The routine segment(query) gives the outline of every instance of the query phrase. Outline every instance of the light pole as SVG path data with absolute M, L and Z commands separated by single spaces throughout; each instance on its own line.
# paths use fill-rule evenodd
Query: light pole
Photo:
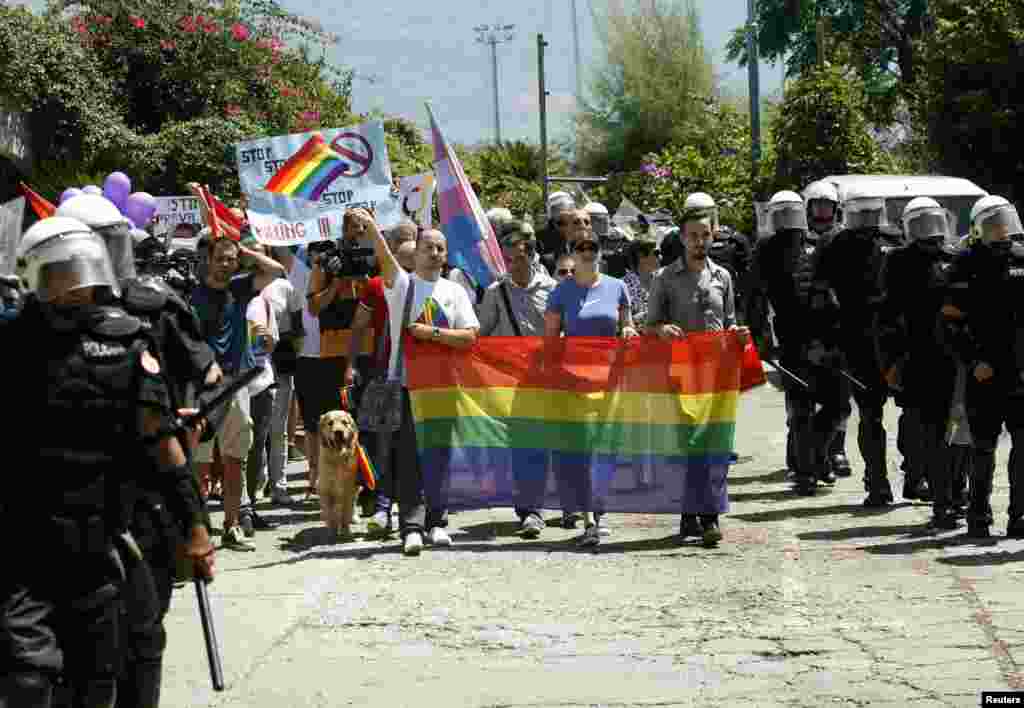
M 501 139 L 497 62 L 497 45 L 514 38 L 514 31 L 515 25 L 504 25 L 497 23 L 493 25 L 480 25 L 472 29 L 478 34 L 476 42 L 490 45 L 492 54 L 492 73 L 493 83 L 496 144 L 501 145 Z

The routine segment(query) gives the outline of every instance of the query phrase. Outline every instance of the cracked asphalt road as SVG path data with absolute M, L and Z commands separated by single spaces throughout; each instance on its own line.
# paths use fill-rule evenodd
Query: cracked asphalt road
M 928 505 L 898 501 L 889 511 L 865 511 L 855 433 L 849 436 L 848 449 L 856 474 L 813 498 L 795 497 L 784 478 L 784 411 L 781 393 L 767 386 L 743 396 L 738 422 L 738 463 L 729 474 L 733 511 L 722 519 L 724 543 L 715 550 L 675 542 L 678 517 L 611 514 L 612 535 L 595 552 L 575 549 L 575 532 L 550 526 L 536 542 L 515 537 L 514 515 L 508 508 L 452 515 L 453 548 L 427 550 L 416 560 L 402 557 L 398 541 L 329 544 L 311 504 L 263 512 L 284 525 L 256 535 L 256 553 L 218 552 L 219 578 L 210 588 L 228 686 L 220 695 L 211 690 L 192 588 L 177 589 L 169 617 L 163 700 L 165 706 L 242 706 L 254 708 L 321 706 L 544 708 L 644 706 L 978 706 L 980 691 L 1024 689 L 1024 541 L 1005 539 L 1007 440 L 1000 447 L 994 504 L 997 537 L 989 542 L 966 542 L 959 531 L 925 534 Z M 885 417 L 890 439 L 890 478 L 897 494 L 903 486 L 895 444 L 897 410 L 890 406 Z M 293 492 L 303 491 L 302 464 L 292 464 Z

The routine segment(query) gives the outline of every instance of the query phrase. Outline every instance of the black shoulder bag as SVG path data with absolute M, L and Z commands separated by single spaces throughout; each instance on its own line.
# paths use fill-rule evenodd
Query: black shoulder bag
M 388 379 L 386 366 L 383 374 L 368 382 L 359 402 L 357 420 L 358 428 L 369 432 L 394 433 L 400 429 L 403 411 L 403 385 L 401 380 L 404 369 L 404 342 L 414 296 L 415 282 L 410 274 L 410 281 L 404 308 L 397 355 L 398 365 L 395 379 Z
M 522 336 L 521 330 L 514 313 L 508 292 L 508 286 L 507 282 L 503 282 L 499 285 L 512 327 L 517 337 Z

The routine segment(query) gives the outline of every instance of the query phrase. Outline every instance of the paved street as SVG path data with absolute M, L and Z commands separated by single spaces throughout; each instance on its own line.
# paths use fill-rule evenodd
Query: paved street
M 309 706 L 425 707 L 726 706 L 978 706 L 980 690 L 1024 689 L 1024 541 L 1005 540 L 1007 439 L 1000 448 L 992 542 L 965 542 L 959 530 L 932 536 L 923 532 L 929 505 L 899 501 L 902 480 L 895 448 L 896 408 L 887 410 L 892 481 L 898 504 L 886 511 L 865 511 L 853 418 L 848 448 L 856 473 L 815 498 L 795 497 L 784 479 L 783 396 L 769 385 L 743 396 L 738 422 L 738 463 L 729 476 L 733 511 L 721 520 L 726 541 L 716 550 L 676 543 L 677 516 L 610 515 L 614 534 L 596 551 L 578 551 L 571 541 L 577 532 L 551 527 L 536 542 L 518 539 L 511 509 L 456 514 L 451 518 L 454 546 L 406 559 L 397 540 L 327 545 L 313 504 L 262 512 L 284 523 L 278 530 L 256 534 L 256 553 L 218 552 L 219 575 L 211 590 L 228 687 L 221 695 L 211 690 L 193 589 L 177 589 L 168 622 L 169 638 L 163 705 L 274 708 Z M 304 464 L 291 464 L 294 494 L 304 490 Z

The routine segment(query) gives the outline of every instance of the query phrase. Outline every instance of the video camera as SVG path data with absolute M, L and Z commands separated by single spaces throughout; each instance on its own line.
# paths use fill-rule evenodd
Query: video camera
M 367 258 L 374 256 L 375 252 L 374 248 L 364 248 L 329 240 L 309 244 L 308 250 L 310 254 L 317 258 L 322 269 L 328 276 L 349 278 L 362 277 L 368 277 L 373 274 L 374 266 Z
M 148 275 L 158 277 L 183 297 L 187 301 L 193 289 L 199 285 L 198 269 L 199 257 L 198 252 L 186 250 L 179 250 L 169 254 L 162 251 L 155 250 L 136 260 L 136 269 L 138 276 Z

